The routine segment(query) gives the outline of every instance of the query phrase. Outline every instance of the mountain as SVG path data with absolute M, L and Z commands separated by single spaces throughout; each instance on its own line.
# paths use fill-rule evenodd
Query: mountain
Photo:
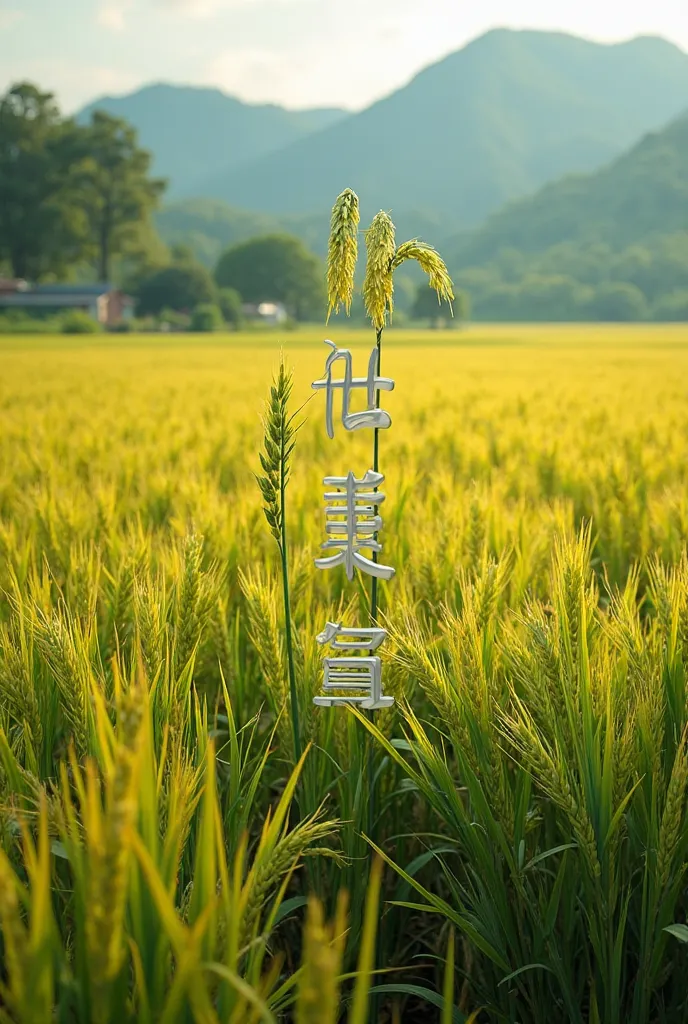
M 634 147 L 593 174 L 569 175 L 542 188 L 530 198 L 513 203 L 490 217 L 482 228 L 462 234 L 444 243 L 443 252 L 457 284 L 471 292 L 474 311 L 480 319 L 688 319 L 688 110 L 662 130 L 646 134 Z
M 445 247 L 447 257 L 453 265 L 476 265 L 494 259 L 502 250 L 512 248 L 524 253 L 540 253 L 562 243 L 603 243 L 615 250 L 679 231 L 688 231 L 688 115 L 688 111 L 662 130 L 649 133 L 627 152 L 595 173 L 587 175 L 569 175 L 544 187 L 531 197 L 512 203 L 489 218 L 483 227 L 472 233 L 463 235 Z
M 155 214 L 156 227 L 163 241 L 168 245 L 182 244 L 190 247 L 200 261 L 213 268 L 223 249 L 252 237 L 275 232 L 287 232 L 300 238 L 313 251 L 322 257 L 326 255 L 329 232 L 330 211 L 326 205 L 315 213 L 303 214 L 279 215 L 234 208 L 220 200 L 206 199 L 182 199 L 167 204 Z M 407 210 L 394 216 L 399 240 L 417 236 L 435 240 L 443 235 L 445 228 L 439 217 L 429 217 L 421 212 Z
M 336 109 L 319 109 L 292 111 L 273 105 L 254 105 L 245 103 L 216 89 L 154 84 L 122 97 L 103 97 L 83 109 L 76 117 L 81 122 L 87 121 L 93 110 L 98 109 L 127 120 L 137 128 L 141 144 L 154 154 L 154 173 L 169 179 L 169 195 L 193 193 L 197 181 L 211 174 L 220 177 L 243 164 L 262 157 L 314 132 L 332 125 L 346 116 L 346 112 Z
M 447 226 L 473 226 L 511 199 L 528 194 L 547 181 L 573 171 L 589 171 L 618 155 L 643 133 L 677 115 L 688 103 L 688 55 L 673 45 L 656 37 L 641 37 L 622 44 L 604 45 L 563 34 L 499 29 L 486 34 L 415 76 L 409 84 L 368 108 L 241 165 L 210 172 L 193 185 L 194 194 L 221 198 L 233 205 L 285 215 L 328 209 L 339 190 L 349 185 L 361 194 L 365 218 L 379 208 L 416 209 L 443 220 Z
M 279 218 L 273 215 L 234 209 L 220 200 L 204 199 L 181 200 L 167 204 L 155 214 L 155 224 L 162 240 L 170 247 L 179 244 L 189 247 L 200 261 L 210 268 L 214 267 L 222 251 L 227 247 L 257 236 L 283 231 L 283 226 Z

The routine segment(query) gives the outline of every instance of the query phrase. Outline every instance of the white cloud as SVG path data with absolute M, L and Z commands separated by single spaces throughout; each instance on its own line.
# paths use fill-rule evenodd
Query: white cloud
M 241 10 L 248 10 L 266 6 L 313 3 L 318 0 L 157 0 L 157 6 L 175 12 L 199 19 L 209 17 L 222 11 Z
M 226 49 L 210 62 L 205 69 L 204 77 L 207 84 L 218 85 L 229 92 L 254 102 L 271 102 L 277 95 L 285 97 L 283 102 L 288 103 L 287 93 L 293 90 L 297 83 L 295 77 L 298 73 L 299 59 L 285 51 L 278 52 L 258 47 L 243 47 L 239 49 Z
M 23 12 L 17 9 L 0 8 L 0 31 L 7 31 L 23 18 Z
M 12 82 L 20 80 L 33 81 L 56 94 L 61 108 L 68 115 L 100 95 L 125 93 L 139 87 L 147 78 L 146 74 L 135 74 L 129 71 L 101 65 L 85 64 L 65 58 L 34 58 L 29 60 L 16 58 L 8 63 L 3 63 L 0 79 L 0 92 Z
M 380 60 L 379 46 L 377 54 L 359 49 L 360 61 L 352 78 L 350 64 L 346 61 L 333 62 L 331 54 L 326 47 L 305 47 L 296 52 L 277 49 L 240 47 L 236 49 L 226 49 L 204 67 L 203 84 L 218 86 L 247 102 L 260 103 L 276 103 L 295 109 L 307 107 L 335 105 L 353 109 L 364 105 L 371 96 L 387 91 L 389 84 L 389 69 L 385 61 Z
M 268 41 L 265 31 L 261 45 L 249 47 L 237 43 L 223 50 L 207 62 L 202 71 L 204 84 L 217 85 L 248 102 L 274 102 L 293 108 L 320 106 L 340 106 L 350 109 L 359 109 L 407 82 L 419 68 L 438 58 L 438 42 L 427 29 L 424 18 L 415 12 L 410 14 L 398 8 L 411 0 L 396 0 L 396 14 L 392 15 L 389 8 L 390 0 L 376 0 L 381 4 L 387 4 L 387 11 L 378 16 L 369 30 L 363 32 L 360 27 L 365 19 L 365 6 L 372 0 L 348 0 L 352 16 L 341 21 L 331 9 L 324 20 L 292 37 L 288 47 L 274 35 Z
M 112 32 L 122 32 L 126 30 L 126 16 L 131 5 L 126 0 L 122 0 L 122 2 L 108 3 L 102 6 L 99 10 L 97 16 L 98 25 Z

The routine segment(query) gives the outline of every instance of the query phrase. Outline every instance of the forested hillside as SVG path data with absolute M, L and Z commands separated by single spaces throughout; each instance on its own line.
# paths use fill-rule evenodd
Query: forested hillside
M 688 318 L 688 112 L 664 129 L 647 135 L 630 151 L 595 174 L 568 176 L 547 186 L 528 199 L 514 203 L 489 219 L 482 229 L 458 237 L 444 245 L 448 260 L 458 280 L 472 293 L 474 315 L 485 318 L 599 319 Z
M 677 116 L 688 104 L 688 55 L 664 40 L 643 37 L 618 45 L 603 45 L 557 33 L 495 30 L 418 74 L 408 85 L 361 112 L 239 167 L 209 173 L 195 194 L 221 198 L 235 206 L 280 214 L 307 213 L 328 208 L 333 196 L 352 183 L 361 194 L 364 219 L 383 207 L 396 215 L 411 208 L 441 218 L 448 229 L 476 225 L 508 201 L 528 194 L 548 181 L 575 171 L 592 171 L 624 151 L 643 134 Z

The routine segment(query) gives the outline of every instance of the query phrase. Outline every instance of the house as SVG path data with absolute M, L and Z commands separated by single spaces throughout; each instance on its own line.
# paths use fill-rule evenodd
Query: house
M 106 283 L 79 285 L 51 284 L 41 285 L 29 285 L 26 281 L 0 279 L 0 313 L 18 309 L 30 316 L 40 317 L 73 310 L 83 311 L 105 327 L 112 327 L 134 316 L 134 299 Z
M 17 293 L 26 291 L 29 287 L 28 283 L 21 279 L 9 279 L 0 277 L 0 296 L 15 294 Z
M 245 319 L 267 325 L 276 326 L 283 324 L 289 319 L 287 311 L 283 303 L 266 302 L 262 302 L 257 304 L 242 304 L 242 313 Z

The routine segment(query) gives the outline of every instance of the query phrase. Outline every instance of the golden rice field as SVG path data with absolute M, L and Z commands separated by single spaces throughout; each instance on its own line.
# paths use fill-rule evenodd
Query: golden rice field
M 684 326 L 475 326 L 449 332 L 385 331 L 381 368 L 397 385 L 382 401 L 394 422 L 380 437 L 380 466 L 386 477 L 382 561 L 397 567 L 396 579 L 380 586 L 381 615 L 391 634 L 383 649 L 385 691 L 397 697 L 396 708 L 371 715 L 312 706 L 321 682 L 321 651 L 314 638 L 328 620 L 368 622 L 368 585 L 312 567 L 324 537 L 323 475 L 363 474 L 373 463 L 370 431 L 326 437 L 323 396 L 309 389 L 324 369 L 326 336 L 353 349 L 357 372 L 364 375 L 374 336 L 335 319 L 326 330 L 220 336 L 4 337 L 0 339 L 0 980 L 0 1020 L 15 1022 L 293 1022 L 297 1024 L 463 1022 L 678 1024 L 687 1020 L 688 715 L 688 332 Z M 299 736 L 291 714 L 279 553 L 265 520 L 256 479 L 270 384 L 282 346 L 295 378 L 291 410 L 305 403 L 286 496 Z

